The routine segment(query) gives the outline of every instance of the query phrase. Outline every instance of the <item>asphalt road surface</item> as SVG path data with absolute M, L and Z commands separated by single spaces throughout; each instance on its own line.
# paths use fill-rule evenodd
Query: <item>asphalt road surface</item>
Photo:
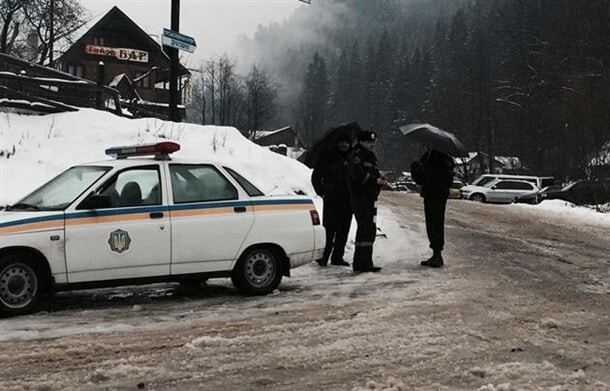
M 421 198 L 412 194 L 387 193 L 383 195 L 379 223 L 388 237 L 376 241 L 376 263 L 383 267 L 382 273 L 353 275 L 348 268 L 332 267 L 321 269 L 315 263 L 298 269 L 271 296 L 250 298 L 239 296 L 226 280 L 212 280 L 197 290 L 167 284 L 57 294 L 45 311 L 28 316 L 0 320 L 0 390 L 138 390 L 352 390 L 356 389 L 431 390 L 608 390 L 610 386 L 610 237 L 607 227 L 582 222 L 575 224 L 531 208 L 477 204 L 465 201 L 450 201 L 447 219 L 446 267 L 440 270 L 423 269 L 418 263 L 428 255 Z

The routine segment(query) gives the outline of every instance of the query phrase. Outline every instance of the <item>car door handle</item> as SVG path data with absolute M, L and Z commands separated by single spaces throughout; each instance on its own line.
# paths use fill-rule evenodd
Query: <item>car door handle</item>
M 237 213 L 245 213 L 247 211 L 246 207 L 241 206 L 239 207 L 234 207 L 234 212 Z
M 165 215 L 161 212 L 151 212 L 149 215 L 150 218 L 153 219 L 157 219 L 165 217 L 163 216 Z

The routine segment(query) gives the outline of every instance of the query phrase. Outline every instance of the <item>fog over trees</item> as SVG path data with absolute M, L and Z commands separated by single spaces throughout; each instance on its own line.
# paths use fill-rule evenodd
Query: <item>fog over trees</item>
M 561 178 L 586 176 L 589 162 L 610 138 L 609 112 L 610 0 L 575 1 L 571 0 L 390 0 L 384 1 L 352 0 L 314 1 L 311 6 L 302 7 L 284 23 L 260 28 L 254 37 L 240 41 L 241 61 L 256 64 L 278 82 L 278 116 L 266 126 L 295 125 L 305 141 L 310 142 L 330 125 L 357 120 L 363 127 L 375 129 L 381 135 L 379 152 L 384 168 L 404 168 L 417 152 L 398 135 L 397 127 L 405 123 L 428 122 L 456 133 L 471 151 L 483 151 L 492 155 L 518 156 L 533 173 L 555 175 Z

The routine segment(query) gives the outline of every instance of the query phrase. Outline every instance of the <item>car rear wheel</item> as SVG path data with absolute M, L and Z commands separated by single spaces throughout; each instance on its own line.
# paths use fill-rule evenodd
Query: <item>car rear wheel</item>
M 21 255 L 10 255 L 0 259 L 0 313 L 11 315 L 16 315 L 30 313 L 36 306 L 42 295 L 42 288 L 44 285 L 42 274 L 37 263 Z
M 486 200 L 485 196 L 483 194 L 477 193 L 475 194 L 473 194 L 470 199 L 473 201 L 478 202 L 484 203 Z
M 262 295 L 267 294 L 276 289 L 281 281 L 282 277 L 279 258 L 274 250 L 264 247 L 257 247 L 246 251 L 239 260 L 233 270 L 231 278 L 233 283 L 240 292 L 250 295 Z

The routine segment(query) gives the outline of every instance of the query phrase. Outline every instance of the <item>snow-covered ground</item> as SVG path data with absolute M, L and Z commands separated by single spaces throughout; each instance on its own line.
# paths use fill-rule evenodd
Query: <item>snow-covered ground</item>
M 154 119 L 143 119 L 133 120 L 119 117 L 107 112 L 90 109 L 83 109 L 77 112 L 40 116 L 28 116 L 0 112 L 0 167 L 0 204 L 13 203 L 70 166 L 87 162 L 109 159 L 104 153 L 105 149 L 113 146 L 128 145 L 169 139 L 181 144 L 182 150 L 174 154 L 178 158 L 198 159 L 216 161 L 233 167 L 268 194 L 291 194 L 297 193 L 314 194 L 309 180 L 311 171 L 300 163 L 272 152 L 249 141 L 233 127 L 203 126 L 191 124 L 180 124 Z

